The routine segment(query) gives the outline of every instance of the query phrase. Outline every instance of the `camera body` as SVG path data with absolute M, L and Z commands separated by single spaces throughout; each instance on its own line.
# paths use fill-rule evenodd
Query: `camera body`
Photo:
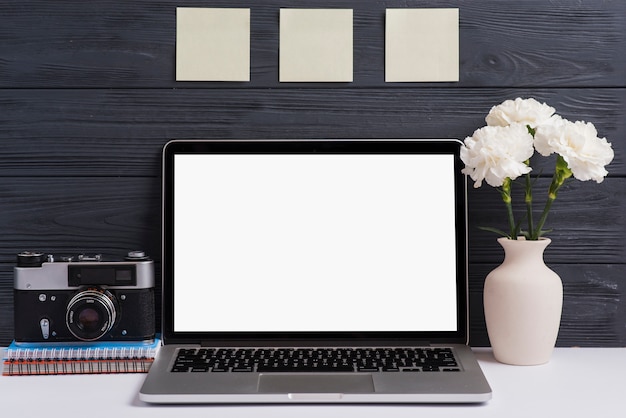
M 122 261 L 103 261 L 101 256 L 62 257 L 57 260 L 54 256 L 36 252 L 24 252 L 17 255 L 17 265 L 14 270 L 14 298 L 15 342 L 129 341 L 151 340 L 155 337 L 154 264 L 142 251 L 133 251 Z

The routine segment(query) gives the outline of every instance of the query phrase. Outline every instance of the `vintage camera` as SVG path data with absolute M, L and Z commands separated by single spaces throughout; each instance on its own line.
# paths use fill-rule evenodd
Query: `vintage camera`
M 125 341 L 151 340 L 155 337 L 154 274 L 154 263 L 143 251 L 133 251 L 122 261 L 104 261 L 101 256 L 56 257 L 37 252 L 24 252 L 17 255 L 17 265 L 14 270 L 15 342 Z

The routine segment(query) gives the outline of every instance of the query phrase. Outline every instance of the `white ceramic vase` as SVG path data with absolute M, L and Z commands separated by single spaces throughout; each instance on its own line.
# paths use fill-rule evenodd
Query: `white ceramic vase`
M 498 241 L 505 251 L 505 257 L 503 263 L 487 275 L 484 287 L 484 307 L 487 329 L 494 356 L 499 362 L 515 365 L 536 365 L 548 362 L 554 348 L 559 329 L 562 309 L 563 293 L 562 281 L 558 275 L 544 264 L 543 253 L 552 240 L 545 238 L 535 241 L 526 240 L 521 237 L 517 240 L 499 237 Z

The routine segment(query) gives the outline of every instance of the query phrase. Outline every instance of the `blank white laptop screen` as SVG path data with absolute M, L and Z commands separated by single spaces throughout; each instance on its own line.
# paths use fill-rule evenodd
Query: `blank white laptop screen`
M 174 157 L 174 332 L 280 332 L 457 331 L 454 163 L 453 155 L 377 154 L 181 154 Z

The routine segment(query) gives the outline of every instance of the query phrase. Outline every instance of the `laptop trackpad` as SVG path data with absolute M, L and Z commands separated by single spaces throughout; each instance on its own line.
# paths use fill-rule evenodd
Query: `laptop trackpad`
M 368 374 L 296 374 L 291 373 L 287 374 L 262 374 L 259 378 L 259 392 L 264 393 L 373 393 L 374 391 L 372 376 Z

